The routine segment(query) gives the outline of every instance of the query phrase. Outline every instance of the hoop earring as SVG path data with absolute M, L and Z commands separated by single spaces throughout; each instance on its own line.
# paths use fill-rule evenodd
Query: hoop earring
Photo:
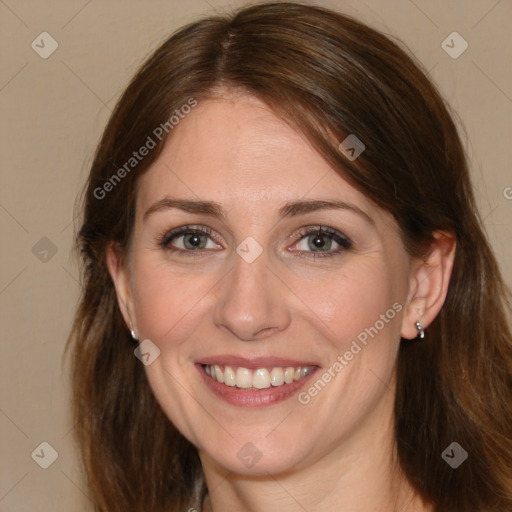
M 136 334 L 134 330 L 132 329 L 130 329 L 130 333 L 132 338 L 134 339 L 132 340 L 138 341 L 139 339 Z
M 418 332 L 417 337 L 414 339 L 419 340 L 423 340 L 425 337 L 425 331 L 420 322 L 418 320 L 415 324 Z

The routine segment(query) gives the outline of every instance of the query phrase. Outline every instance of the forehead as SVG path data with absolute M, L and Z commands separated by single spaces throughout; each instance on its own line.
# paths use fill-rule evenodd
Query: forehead
M 273 113 L 267 105 L 252 96 L 237 95 L 202 100 L 172 131 L 166 142 L 162 153 L 140 180 L 138 198 L 142 208 L 166 194 L 179 197 L 209 199 L 225 204 L 229 208 L 239 206 L 248 210 L 281 204 L 299 198 L 330 199 L 340 199 L 357 203 L 359 207 L 369 213 L 376 208 L 367 198 L 348 183 L 315 151 L 304 137 Z

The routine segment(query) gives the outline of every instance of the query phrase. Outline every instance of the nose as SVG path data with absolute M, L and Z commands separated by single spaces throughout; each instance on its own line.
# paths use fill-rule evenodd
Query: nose
M 264 253 L 250 264 L 236 254 L 234 267 L 219 284 L 217 299 L 214 312 L 214 322 L 217 327 L 227 330 L 242 341 L 253 341 L 265 338 L 286 329 L 290 323 L 291 317 L 288 307 L 290 303 L 286 298 L 288 290 L 284 284 L 268 266 L 267 258 Z

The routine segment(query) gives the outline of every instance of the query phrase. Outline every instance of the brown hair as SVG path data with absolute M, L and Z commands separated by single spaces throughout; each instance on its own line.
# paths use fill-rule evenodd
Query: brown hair
M 126 252 L 132 229 L 137 178 L 151 165 L 163 147 L 165 136 L 146 157 L 112 186 L 103 198 L 98 193 L 154 131 L 192 98 L 200 100 L 223 87 L 244 90 L 265 102 L 274 112 L 303 134 L 341 176 L 396 218 L 409 254 L 422 257 L 436 230 L 455 232 L 458 247 L 445 306 L 429 328 L 427 343 L 402 342 L 399 355 L 396 406 L 396 443 L 401 467 L 417 492 L 439 512 L 502 512 L 512 509 L 512 338 L 507 317 L 510 307 L 509 296 L 478 217 L 464 153 L 456 127 L 439 93 L 414 61 L 398 45 L 380 33 L 348 17 L 317 7 L 291 3 L 269 3 L 244 8 L 231 16 L 206 18 L 184 27 L 165 41 L 143 65 L 120 99 L 99 143 L 83 198 L 83 224 L 76 239 L 83 262 L 83 293 L 67 348 L 72 348 L 74 420 L 92 497 L 99 511 L 181 511 L 198 504 L 206 489 L 197 451 L 174 427 L 155 400 L 119 310 L 105 258 L 107 245 L 114 241 Z M 467 461 L 454 470 L 441 458 L 442 451 L 455 440 L 470 454 Z M 353 132 L 367 147 L 358 159 L 352 162 L 337 148 L 340 141 Z

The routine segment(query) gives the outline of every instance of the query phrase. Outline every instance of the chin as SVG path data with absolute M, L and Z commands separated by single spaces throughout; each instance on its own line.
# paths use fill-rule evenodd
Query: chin
M 255 477 L 265 477 L 287 473 L 292 471 L 300 466 L 300 458 L 293 451 L 292 445 L 287 449 L 282 446 L 265 445 L 264 447 L 260 447 L 248 440 L 241 448 L 237 445 L 225 450 L 215 450 L 207 452 L 207 457 L 214 461 L 219 466 L 230 472 L 240 475 Z

